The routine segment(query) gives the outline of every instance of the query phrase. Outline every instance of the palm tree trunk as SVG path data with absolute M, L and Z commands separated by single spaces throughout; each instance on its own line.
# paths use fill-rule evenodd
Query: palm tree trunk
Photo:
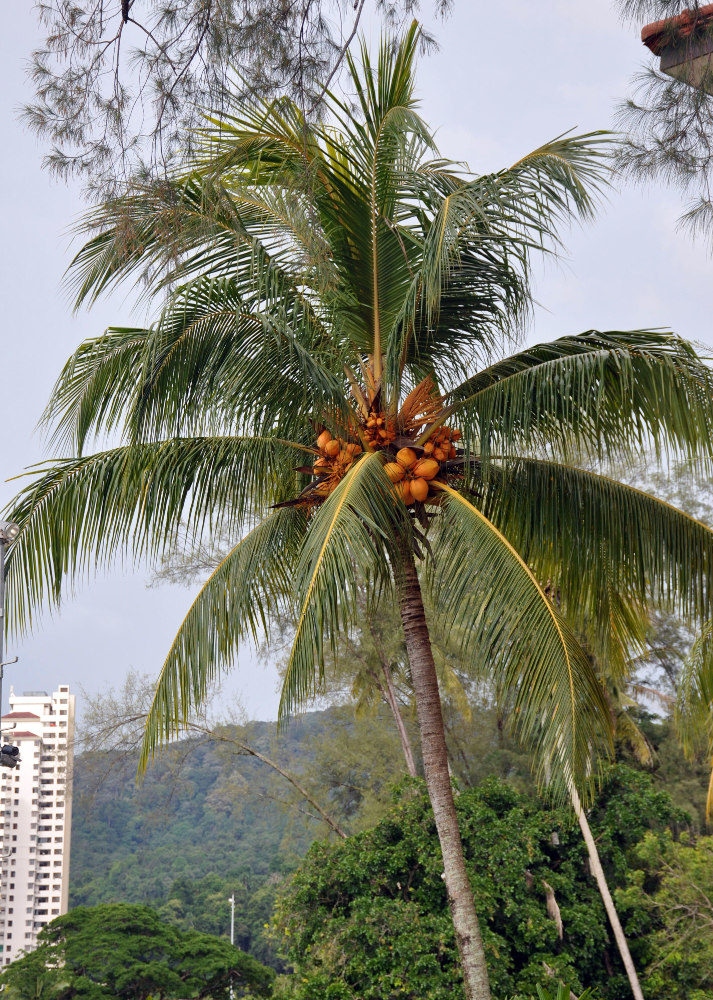
M 606 879 L 601 863 L 596 845 L 583 808 L 576 789 L 570 782 L 569 790 L 571 798 L 587 848 L 589 856 L 590 867 L 595 877 L 605 908 L 629 981 L 634 1000 L 644 1000 L 635 967 L 628 946 Z
M 425 778 L 443 856 L 444 876 L 463 975 L 466 1000 L 490 1000 L 491 996 L 485 955 L 471 887 L 466 869 L 450 778 L 442 712 L 437 679 L 416 565 L 410 547 L 402 545 L 400 573 L 397 577 L 399 604 L 416 701 Z

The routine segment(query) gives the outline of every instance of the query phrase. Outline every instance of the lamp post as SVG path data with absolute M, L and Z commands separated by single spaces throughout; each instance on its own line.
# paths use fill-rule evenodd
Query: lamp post
M 229 899 L 231 907 L 230 939 L 232 947 L 234 945 L 234 925 L 235 903 L 234 891 Z M 232 972 L 231 972 L 229 993 L 230 997 L 230 1000 L 233 1000 L 233 989 Z
M 2 713 L 2 682 L 4 670 L 5 604 L 5 561 L 6 549 L 16 538 L 20 530 L 19 526 L 13 522 L 0 522 L 0 717 Z

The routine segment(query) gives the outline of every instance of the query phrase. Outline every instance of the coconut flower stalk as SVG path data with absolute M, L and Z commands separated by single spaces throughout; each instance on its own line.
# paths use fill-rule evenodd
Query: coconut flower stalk
M 463 665 L 506 696 L 517 732 L 530 749 L 536 776 L 549 769 L 551 793 L 567 799 L 569 782 L 586 805 L 611 742 L 609 711 L 590 656 L 629 639 L 625 603 L 659 601 L 693 618 L 711 616 L 713 537 L 708 529 L 656 499 L 591 471 L 597 460 L 638 455 L 644 446 L 708 463 L 713 455 L 713 387 L 708 369 L 687 342 L 659 331 L 589 332 L 518 350 L 516 341 L 531 306 L 529 275 L 532 254 L 558 252 L 560 231 L 571 218 L 589 218 L 606 170 L 602 135 L 559 137 L 495 174 L 478 176 L 441 157 L 416 107 L 413 68 L 419 30 L 414 26 L 398 44 L 384 43 L 377 63 L 349 61 L 354 102 L 328 97 L 329 118 L 309 123 L 293 102 L 241 103 L 207 125 L 204 154 L 176 177 L 97 208 L 79 227 L 86 240 L 69 270 L 78 305 L 137 278 L 159 309 L 150 328 L 117 327 L 79 346 L 60 376 L 46 414 L 62 456 L 33 473 L 9 512 L 22 529 L 8 553 L 8 614 L 13 628 L 27 627 L 42 605 L 59 603 L 65 586 L 117 558 L 158 559 L 188 532 L 232 534 L 236 545 L 197 594 L 165 659 L 147 722 L 141 766 L 175 736 L 221 672 L 237 662 L 241 643 L 270 631 L 274 610 L 293 616 L 295 633 L 279 710 L 284 720 L 318 691 L 329 649 L 361 619 L 364 601 L 391 600 L 399 608 L 414 690 L 425 777 L 442 851 L 444 877 L 468 1000 L 490 997 L 486 957 L 458 828 L 423 591 L 444 626 L 458 629 Z M 583 651 L 575 634 L 591 635 L 592 650 Z

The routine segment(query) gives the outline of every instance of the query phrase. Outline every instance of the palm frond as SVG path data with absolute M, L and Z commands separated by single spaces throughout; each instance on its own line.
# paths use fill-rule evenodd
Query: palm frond
M 144 770 L 159 747 L 178 735 L 189 720 L 191 711 L 204 703 L 211 687 L 219 675 L 230 668 L 238 657 L 241 641 L 258 639 L 261 634 L 269 634 L 269 624 L 276 612 L 288 605 L 292 575 L 306 527 L 305 513 L 291 509 L 282 509 L 273 512 L 248 533 L 231 551 L 215 570 L 200 591 L 183 621 L 161 670 L 146 721 L 138 770 Z
M 425 164 L 413 173 L 411 182 L 422 206 L 431 210 L 420 215 L 423 231 L 414 288 L 390 336 L 388 367 L 390 380 L 397 378 L 408 352 L 420 354 L 422 360 L 439 357 L 438 347 L 469 346 L 470 352 L 492 346 L 498 335 L 517 333 L 530 308 L 529 267 L 531 252 L 556 252 L 561 245 L 560 228 L 578 218 L 590 218 L 597 196 L 606 182 L 605 148 L 608 138 L 603 132 L 571 137 L 561 136 L 525 156 L 510 169 L 474 178 Z
M 277 438 L 196 438 L 121 447 L 86 457 L 56 462 L 20 493 L 8 514 L 22 529 L 7 554 L 9 621 L 19 632 L 31 625 L 33 614 L 43 603 L 60 604 L 63 588 L 122 557 L 135 561 L 160 558 L 179 538 L 186 524 L 191 538 L 198 537 L 203 530 L 227 532 L 237 537 L 259 510 L 292 496 L 301 479 L 294 470 L 295 458 L 308 449 Z
M 710 370 L 687 342 L 672 334 L 652 331 L 606 332 L 592 331 L 532 347 L 488 368 L 449 393 L 443 422 L 455 413 L 473 449 L 486 461 L 491 453 L 511 454 L 540 450 L 568 461 L 581 455 L 600 461 L 608 456 L 635 456 L 654 448 L 657 453 L 681 452 L 693 460 L 708 462 L 713 454 L 713 381 Z
M 644 767 L 652 768 L 655 761 L 655 753 L 651 744 L 645 734 L 627 711 L 619 711 L 616 716 L 616 729 L 617 739 L 629 745 L 637 761 Z
M 360 613 L 360 584 L 366 585 L 367 593 L 374 595 L 390 585 L 391 578 L 389 556 L 392 552 L 394 532 L 407 521 L 405 508 L 395 497 L 383 469 L 381 454 L 373 453 L 362 457 L 314 515 L 293 577 L 299 614 L 294 642 L 283 683 L 279 717 L 287 718 L 295 705 L 315 692 L 323 674 L 325 642 L 330 644 L 332 655 L 336 655 L 336 640 L 338 633 L 348 631 L 358 620 Z
M 153 439 L 174 435 L 212 433 L 263 432 L 279 423 L 290 436 L 304 435 L 310 419 L 327 411 L 349 417 L 344 395 L 343 355 L 307 306 L 298 299 L 289 312 L 282 302 L 274 307 L 264 295 L 261 302 L 245 298 L 237 279 L 202 277 L 178 289 L 169 300 L 157 324 L 148 331 L 110 330 L 101 338 L 85 342 L 65 366 L 46 411 L 45 422 L 56 421 L 56 436 L 61 440 L 75 439 L 80 451 L 90 434 L 121 426 L 127 440 Z
M 568 620 L 584 631 L 596 634 L 598 650 L 604 651 L 620 638 L 622 649 L 635 650 L 643 641 L 647 608 L 651 603 L 699 621 L 707 620 L 713 609 L 713 531 L 704 524 L 648 493 L 575 465 L 535 458 L 512 458 L 500 465 L 496 476 L 494 469 L 479 503 L 486 515 L 501 529 L 541 581 L 547 580 Z M 619 660 L 619 677 L 629 658 L 625 654 Z
M 133 436 L 184 434 L 216 429 L 261 433 L 279 425 L 287 435 L 304 434 L 310 418 L 318 418 L 324 410 L 349 418 L 349 410 L 345 401 L 344 356 L 306 304 L 297 297 L 292 303 L 277 290 L 257 296 L 263 301 L 246 300 L 237 280 L 203 277 L 179 289 L 163 311 L 145 359 L 143 375 L 130 421 Z
M 279 215 L 269 198 L 251 196 L 250 190 L 235 191 L 220 183 L 213 174 L 207 175 L 194 171 L 185 176 L 138 188 L 93 210 L 82 218 L 76 229 L 76 234 L 86 240 L 71 262 L 65 277 L 65 285 L 74 298 L 75 309 L 84 303 L 92 303 L 104 293 L 130 278 L 143 283 L 145 296 L 151 297 L 178 283 L 209 273 L 215 278 L 234 276 L 237 270 L 249 271 L 254 257 L 268 261 L 273 270 L 281 269 L 286 276 L 302 263 L 300 256 L 294 254 L 292 241 L 288 239 L 285 250 L 285 234 L 291 235 L 289 221 Z
M 445 494 L 436 558 L 429 582 L 436 611 L 463 630 L 462 656 L 464 665 L 506 692 L 514 707 L 515 726 L 522 739 L 533 749 L 540 777 L 552 766 L 554 782 L 553 789 L 566 798 L 568 781 L 573 780 L 586 796 L 590 794 L 594 763 L 611 749 L 611 727 L 606 700 L 590 660 L 528 567 L 504 535 L 474 505 L 450 487 L 442 487 Z
M 80 456 L 87 440 L 93 433 L 113 433 L 124 426 L 127 408 L 132 405 L 136 390 L 138 376 L 142 369 L 147 345 L 153 334 L 151 330 L 136 328 L 108 328 L 102 336 L 84 341 L 68 360 L 55 384 L 41 420 L 42 425 L 51 429 L 50 443 L 61 449 L 76 450 Z

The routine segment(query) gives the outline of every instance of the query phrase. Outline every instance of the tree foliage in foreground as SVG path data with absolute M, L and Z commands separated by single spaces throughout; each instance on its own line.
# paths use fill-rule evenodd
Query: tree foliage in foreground
M 276 996 L 293 1000 L 381 1000 L 387 996 L 452 1000 L 463 995 L 434 825 L 425 796 L 404 785 L 390 813 L 373 829 L 334 845 L 315 845 L 278 902 L 274 930 L 295 970 L 295 976 L 278 980 Z M 457 806 L 495 996 L 530 995 L 546 980 L 545 966 L 580 993 L 584 986 L 598 987 L 602 998 L 617 1000 L 629 995 L 627 981 L 613 942 L 595 882 L 588 872 L 586 851 L 576 823 L 569 814 L 552 809 L 493 779 L 458 795 Z M 590 818 L 611 885 L 625 890 L 630 865 L 648 833 L 657 844 L 667 824 L 682 818 L 666 794 L 656 791 L 649 777 L 620 765 L 614 768 Z M 628 901 L 622 912 L 636 962 L 651 961 L 651 937 L 657 925 L 646 904 Z
M 684 834 L 677 843 L 669 836 L 662 838 L 648 833 L 634 851 L 629 879 L 630 888 L 620 895 L 621 902 L 632 910 L 639 909 L 648 916 L 655 930 L 648 938 L 647 997 L 653 1000 L 709 1000 L 713 995 L 713 837 L 704 837 L 696 842 Z
M 39 933 L 37 949 L 14 962 L 0 974 L 0 984 L 12 1000 L 71 1000 L 74 996 L 90 1000 L 146 1000 L 150 997 L 166 999 L 176 998 L 227 997 L 231 981 L 235 997 L 265 997 L 270 995 L 275 973 L 224 940 L 194 931 L 181 931 L 161 921 L 155 912 L 144 906 L 116 903 L 89 908 L 79 907 L 54 920 Z

